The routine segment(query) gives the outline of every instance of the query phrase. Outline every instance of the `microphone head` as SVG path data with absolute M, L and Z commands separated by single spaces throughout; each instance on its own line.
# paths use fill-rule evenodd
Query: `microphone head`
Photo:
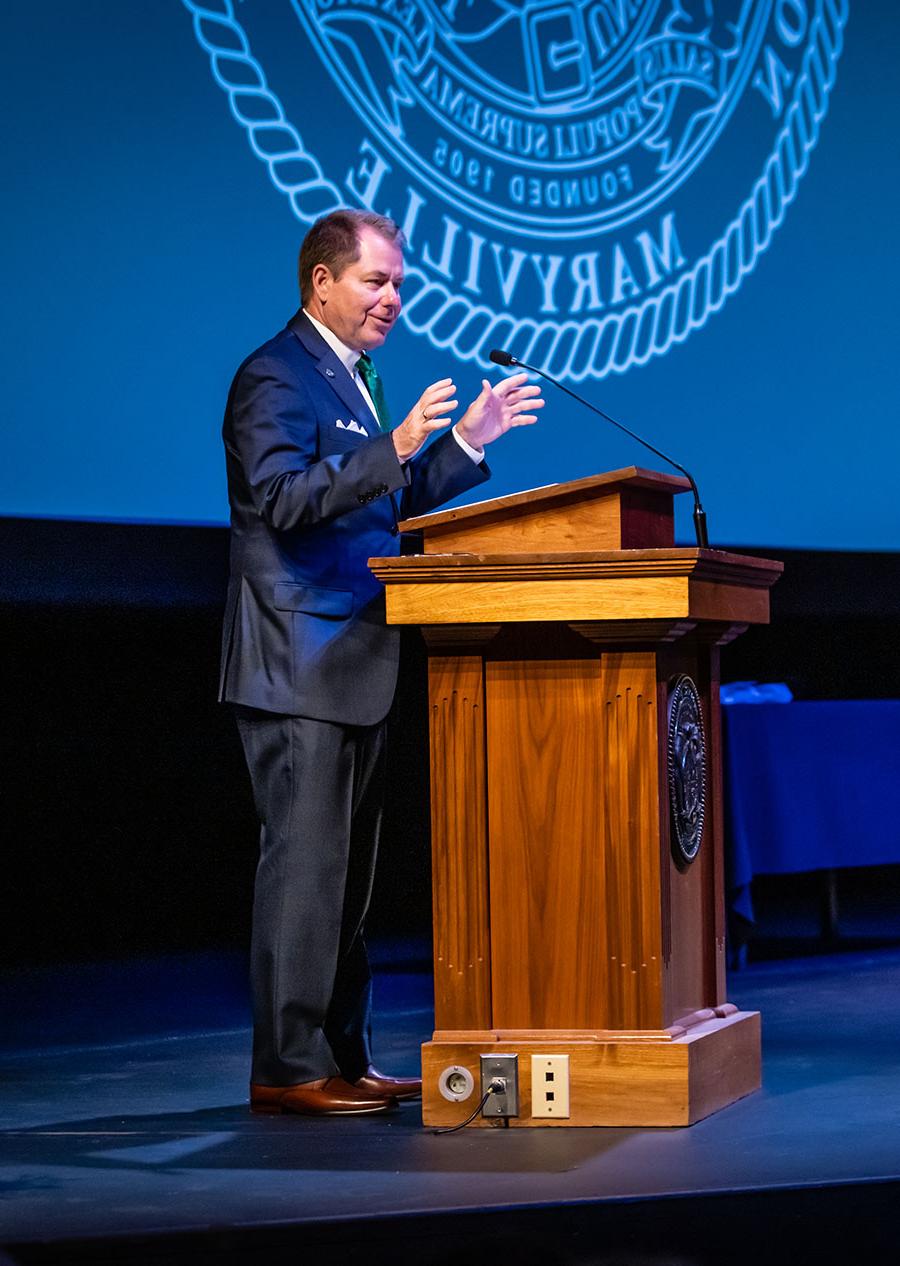
M 497 349 L 492 349 L 489 354 L 489 359 L 494 363 L 503 366 L 512 366 L 519 362 L 509 352 Z

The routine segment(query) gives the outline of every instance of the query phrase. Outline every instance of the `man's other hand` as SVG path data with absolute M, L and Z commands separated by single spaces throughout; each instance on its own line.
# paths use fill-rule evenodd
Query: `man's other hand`
M 482 380 L 482 391 L 467 409 L 455 428 L 459 436 L 474 449 L 482 449 L 512 427 L 533 424 L 538 420 L 535 412 L 545 404 L 537 385 L 527 385 L 527 374 L 520 373 L 502 379 L 492 387 L 488 380 Z
M 421 448 L 431 433 L 450 425 L 451 418 L 445 415 L 458 407 L 458 401 L 453 398 L 456 389 L 452 379 L 446 378 L 433 383 L 425 390 L 403 422 L 392 431 L 392 440 L 400 463 L 408 462 Z

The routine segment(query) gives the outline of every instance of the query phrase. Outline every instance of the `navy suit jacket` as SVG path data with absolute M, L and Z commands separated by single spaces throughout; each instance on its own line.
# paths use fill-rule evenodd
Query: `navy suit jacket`
M 232 527 L 230 576 L 223 635 L 220 699 L 258 709 L 353 725 L 376 725 L 388 712 L 395 691 L 400 631 L 385 624 L 383 588 L 367 568 L 368 557 L 399 554 L 397 519 L 424 513 L 489 477 L 487 465 L 473 462 L 448 431 L 429 444 L 412 462 L 400 465 L 390 435 L 383 434 L 349 372 L 301 311 L 281 332 L 248 357 L 238 370 L 230 391 L 223 426 Z

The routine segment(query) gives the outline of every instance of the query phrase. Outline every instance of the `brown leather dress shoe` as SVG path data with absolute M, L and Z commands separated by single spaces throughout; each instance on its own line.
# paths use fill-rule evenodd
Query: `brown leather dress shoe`
M 386 1076 L 370 1065 L 366 1074 L 352 1083 L 357 1090 L 377 1095 L 387 1096 L 397 1100 L 420 1097 L 422 1092 L 422 1083 L 420 1078 L 395 1078 Z
M 254 1113 L 290 1113 L 304 1115 L 347 1115 L 385 1112 L 396 1106 L 393 1098 L 382 1092 L 373 1093 L 368 1087 L 354 1086 L 336 1076 L 287 1087 L 270 1087 L 250 1084 L 250 1108 Z

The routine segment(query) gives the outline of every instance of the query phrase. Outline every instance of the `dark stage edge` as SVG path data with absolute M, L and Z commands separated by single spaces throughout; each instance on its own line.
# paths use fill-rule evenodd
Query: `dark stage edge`
M 333 1120 L 251 1117 L 246 1107 L 247 1012 L 237 959 L 213 957 L 13 976 L 2 987 L 3 1012 L 19 1025 L 4 1035 L 0 1243 L 13 1263 L 302 1263 L 315 1257 L 333 1263 L 509 1263 L 705 1266 L 721 1263 L 895 1263 L 900 1184 L 900 951 L 889 951 L 756 965 L 731 979 L 730 1000 L 763 1011 L 764 1090 L 687 1130 L 587 1129 L 477 1130 L 438 1138 L 421 1127 L 417 1105 L 405 1105 L 390 1117 Z M 429 977 L 421 972 L 393 970 L 378 974 L 377 1061 L 394 1072 L 412 1072 L 431 1027 Z M 117 1045 L 95 1041 L 98 1026 L 125 1037 Z

